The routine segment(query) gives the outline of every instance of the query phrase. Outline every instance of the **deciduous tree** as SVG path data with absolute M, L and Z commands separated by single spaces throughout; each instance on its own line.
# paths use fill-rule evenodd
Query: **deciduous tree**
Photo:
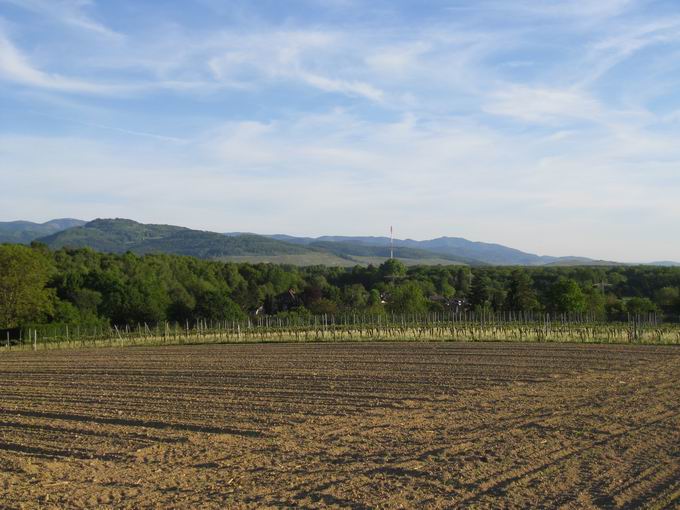
M 0 327 L 16 327 L 21 325 L 25 322 L 37 321 L 50 312 L 53 304 L 52 293 L 45 287 L 53 268 L 50 262 L 41 251 L 18 245 L 0 245 Z

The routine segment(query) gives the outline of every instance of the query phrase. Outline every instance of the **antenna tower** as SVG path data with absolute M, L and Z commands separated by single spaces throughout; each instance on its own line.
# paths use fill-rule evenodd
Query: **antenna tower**
M 394 251 L 393 232 L 393 228 L 394 227 L 390 226 L 390 259 L 392 260 L 394 257 Z

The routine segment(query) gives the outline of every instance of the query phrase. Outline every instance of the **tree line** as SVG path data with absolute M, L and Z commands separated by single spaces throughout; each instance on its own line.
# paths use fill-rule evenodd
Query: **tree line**
M 680 320 L 680 268 L 637 266 L 524 267 L 406 266 L 398 260 L 388 260 L 378 266 L 344 268 L 317 266 L 304 268 L 271 264 L 230 263 L 164 254 L 145 255 L 100 253 L 89 249 L 63 249 L 52 251 L 42 244 L 34 243 L 30 247 L 19 245 L 0 245 L 0 329 L 48 323 L 93 325 L 100 324 L 120 325 L 145 323 L 242 320 L 250 315 L 307 316 L 318 314 L 419 314 L 457 310 L 565 313 L 586 313 L 604 320 L 625 320 L 628 315 L 657 313 L 669 321 Z

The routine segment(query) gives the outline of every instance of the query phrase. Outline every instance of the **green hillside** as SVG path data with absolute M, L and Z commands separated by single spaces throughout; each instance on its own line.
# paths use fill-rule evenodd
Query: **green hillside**
M 305 246 L 316 248 L 340 256 L 354 259 L 363 258 L 375 258 L 384 260 L 390 257 L 390 248 L 388 244 L 380 246 L 347 242 L 319 241 L 314 241 Z M 394 252 L 395 258 L 411 261 L 418 261 L 423 264 L 439 264 L 443 263 L 454 264 L 468 264 L 479 265 L 479 261 L 463 257 L 438 253 L 416 248 L 404 247 L 395 247 Z
M 85 221 L 73 219 L 57 219 L 42 223 L 37 223 L 26 221 L 22 221 L 0 222 L 0 243 L 29 244 L 34 240 L 46 236 L 71 228 L 85 224 Z
M 295 255 L 310 252 L 308 248 L 251 234 L 229 237 L 217 233 L 193 230 L 187 228 L 167 225 L 141 224 L 131 220 L 121 219 L 98 219 L 81 226 L 38 239 L 54 249 L 65 247 L 88 247 L 98 251 L 114 253 L 122 253 L 129 251 L 140 254 L 155 253 L 169 253 L 209 259 L 231 256 L 260 255 Z
M 88 247 L 100 252 L 123 253 L 128 251 L 139 254 L 164 253 L 190 256 L 205 259 L 246 262 L 269 262 L 301 266 L 322 265 L 345 267 L 357 265 L 379 264 L 390 256 L 389 247 L 364 245 L 345 242 L 327 242 L 321 241 L 308 244 L 293 243 L 253 234 L 238 234 L 228 235 L 168 225 L 143 224 L 127 219 L 98 219 L 81 226 L 69 229 L 38 239 L 54 249 L 66 247 L 75 248 Z M 440 265 L 449 265 L 475 262 L 413 248 L 400 247 L 395 255 L 407 264 Z
M 65 247 L 77 248 L 88 247 L 100 252 L 119 253 L 130 251 L 137 254 L 164 253 L 191 256 L 203 259 L 257 263 L 266 262 L 302 266 L 323 265 L 339 267 L 363 266 L 380 263 L 390 257 L 390 239 L 383 237 L 324 236 L 317 238 L 309 238 L 280 235 L 267 236 L 248 233 L 232 233 L 228 234 L 196 230 L 172 225 L 144 224 L 128 219 L 99 219 L 86 223 L 79 220 L 61 219 L 40 224 L 24 221 L 0 222 L 0 243 L 27 244 L 34 240 L 43 242 L 54 249 Z M 461 238 L 441 237 L 425 241 L 394 239 L 394 257 L 409 265 L 467 265 L 474 266 L 497 265 L 554 266 L 612 266 L 617 262 L 595 260 L 583 257 L 552 257 L 535 255 L 497 244 L 473 242 Z M 676 263 L 665 262 L 658 265 L 671 265 Z

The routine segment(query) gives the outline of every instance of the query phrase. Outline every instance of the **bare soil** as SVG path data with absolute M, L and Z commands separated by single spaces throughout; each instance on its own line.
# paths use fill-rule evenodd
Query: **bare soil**
M 0 508 L 386 508 L 680 508 L 680 348 L 650 346 L 462 343 L 344 343 L 186 346 L 9 353 L 0 356 Z

